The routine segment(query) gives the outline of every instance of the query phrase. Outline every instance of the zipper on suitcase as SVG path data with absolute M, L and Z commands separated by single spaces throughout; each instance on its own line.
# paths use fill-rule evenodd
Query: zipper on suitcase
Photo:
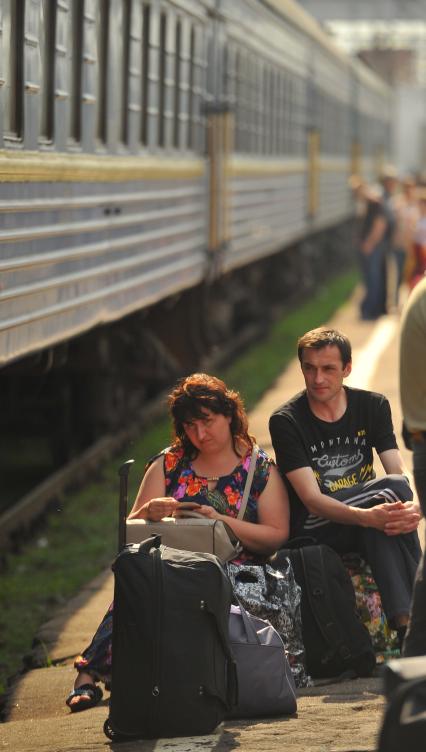
M 153 553 L 153 574 L 154 628 L 154 651 L 152 681 L 152 707 L 153 711 L 152 716 L 152 731 L 155 736 L 158 732 L 159 721 L 160 715 L 160 661 L 161 649 L 160 642 L 162 631 L 161 617 L 162 611 L 162 598 L 163 594 L 161 550 L 155 549 Z

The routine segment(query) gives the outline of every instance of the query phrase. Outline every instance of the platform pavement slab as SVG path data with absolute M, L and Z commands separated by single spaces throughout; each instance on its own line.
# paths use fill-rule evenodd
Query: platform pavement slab
M 114 749 L 120 752 L 199 752 L 223 752 L 239 748 L 247 752 L 280 752 L 284 748 L 290 752 L 346 752 L 350 750 L 373 752 L 376 748 L 376 738 L 384 701 L 380 695 L 380 679 L 376 678 L 354 680 L 301 691 L 298 700 L 298 714 L 292 717 L 243 721 L 229 721 L 215 734 L 204 737 L 183 738 L 167 740 L 127 742 L 119 745 L 110 744 L 103 732 L 103 724 L 108 714 L 107 692 L 99 705 L 81 713 L 71 714 L 64 704 L 65 689 L 71 686 L 74 673 L 71 665 L 33 670 L 17 686 L 13 701 L 14 706 L 10 721 L 0 727 L 0 749 L 12 752 L 71 752 L 86 750 L 97 752 L 107 749 Z
M 63 703 L 73 681 L 72 659 L 89 641 L 112 598 L 112 574 L 108 571 L 101 574 L 40 630 L 39 639 L 42 643 L 42 649 L 56 665 L 27 672 L 15 684 L 10 696 L 8 722 L 0 726 L 0 748 L 17 752 L 74 752 L 79 749 L 93 751 L 118 748 L 108 742 L 102 731 L 103 722 L 107 716 L 107 692 L 98 707 L 72 715 Z M 145 752 L 194 752 L 199 749 L 220 751 L 241 748 L 246 752 L 259 752 L 285 749 L 294 752 L 372 752 L 376 749 L 384 702 L 380 694 L 381 680 L 376 677 L 366 680 L 358 680 L 316 687 L 299 692 L 297 717 L 255 721 L 229 721 L 217 734 L 197 738 L 132 742 L 119 745 L 120 752 L 139 750 Z M 296 359 L 276 381 L 250 414 L 250 428 L 262 446 L 271 448 L 267 427 L 269 415 L 278 405 L 304 387 L 299 365 Z M 400 413 L 397 382 L 398 321 L 374 371 L 369 373 L 371 383 L 358 385 L 384 392 L 389 396 L 393 410 L 395 426 L 399 437 Z M 356 314 L 357 298 L 356 294 L 329 323 L 347 333 L 353 344 L 355 365 L 357 356 L 373 334 L 377 325 L 371 322 L 359 322 Z M 409 468 L 411 461 L 410 453 L 402 449 Z
M 99 624 L 113 598 L 113 575 L 110 569 L 107 569 L 90 582 L 78 595 L 73 598 L 50 620 L 42 626 L 37 635 L 38 646 L 33 651 L 33 665 L 45 665 L 46 654 L 53 664 L 70 662 L 90 643 L 97 625 Z

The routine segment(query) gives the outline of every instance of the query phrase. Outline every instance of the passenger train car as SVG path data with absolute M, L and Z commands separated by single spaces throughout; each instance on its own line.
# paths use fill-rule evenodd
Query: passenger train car
M 373 74 L 338 51 L 316 23 L 291 0 L 1 0 L 0 11 L 0 386 L 10 420 L 28 432 L 31 422 L 56 425 L 52 446 L 59 460 L 116 424 L 159 383 L 199 363 L 200 357 L 244 323 L 268 315 L 267 303 L 304 290 L 320 274 L 330 273 L 350 249 L 335 246 L 353 213 L 347 178 L 355 170 L 371 180 L 390 145 L 391 91 Z

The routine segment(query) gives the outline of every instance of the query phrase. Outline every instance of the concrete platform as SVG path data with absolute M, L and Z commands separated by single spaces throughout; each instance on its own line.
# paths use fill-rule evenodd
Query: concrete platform
M 384 704 L 380 693 L 381 681 L 377 677 L 315 687 L 300 692 L 297 717 L 226 723 L 214 734 L 204 737 L 111 744 L 103 734 L 103 723 L 108 713 L 108 692 L 98 707 L 72 715 L 64 702 L 74 680 L 73 659 L 88 643 L 112 598 L 112 576 L 109 570 L 97 578 L 39 631 L 40 649 L 55 665 L 51 667 L 31 670 L 16 682 L 10 695 L 8 721 L 0 726 L 0 749 L 12 752 L 74 752 L 85 750 L 92 752 L 108 749 L 149 752 L 194 752 L 198 750 L 221 752 L 227 750 L 242 749 L 246 752 L 268 752 L 273 750 L 291 752 L 371 752 L 375 750 Z M 354 350 L 354 367 L 352 384 L 386 393 L 391 402 L 396 432 L 400 438 L 401 419 L 398 392 L 398 317 L 384 317 L 376 323 L 359 322 L 357 318 L 357 294 L 329 323 L 345 332 L 351 339 Z M 297 360 L 281 375 L 250 415 L 250 429 L 262 446 L 271 449 L 267 425 L 272 410 L 304 386 Z M 407 466 L 411 470 L 411 454 L 403 449 Z

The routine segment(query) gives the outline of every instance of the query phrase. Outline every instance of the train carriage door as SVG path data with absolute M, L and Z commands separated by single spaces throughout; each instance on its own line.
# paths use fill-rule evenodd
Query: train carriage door
M 227 54 L 223 30 L 220 22 L 216 21 L 212 28 L 208 46 L 207 91 L 206 113 L 207 125 L 207 153 L 209 168 L 209 225 L 208 248 L 208 278 L 213 279 L 220 275 L 223 257 L 230 240 L 230 217 L 229 160 L 233 147 L 233 117 L 224 84 L 226 78 Z

